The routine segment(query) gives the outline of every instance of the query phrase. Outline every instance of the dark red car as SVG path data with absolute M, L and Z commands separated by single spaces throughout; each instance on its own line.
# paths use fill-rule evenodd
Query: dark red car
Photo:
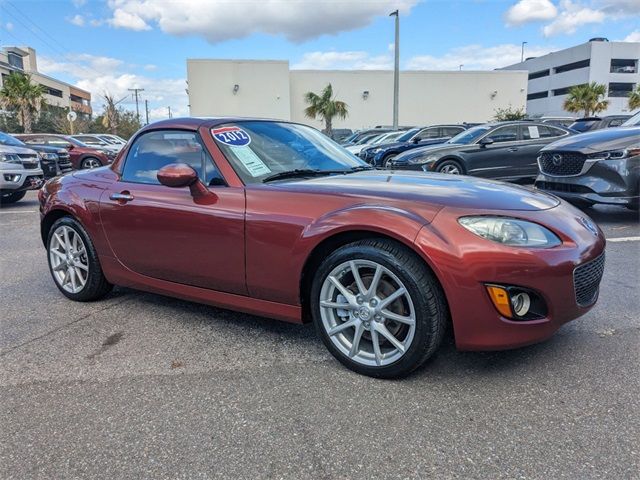
M 546 340 L 563 324 L 584 314 L 595 304 L 604 266 L 605 238 L 597 226 L 580 211 L 553 196 L 502 183 L 453 175 L 375 170 L 314 129 L 294 123 L 231 118 L 211 119 L 187 118 L 158 122 L 141 129 L 110 167 L 78 172 L 49 181 L 40 192 L 42 239 L 46 246 L 52 276 L 63 295 L 82 302 L 103 297 L 115 284 L 297 323 L 313 321 L 324 343 L 334 356 L 352 370 L 378 377 L 403 376 L 425 362 L 439 346 L 448 323 L 452 323 L 457 347 L 466 350 L 506 349 Z
M 66 135 L 52 134 L 17 134 L 13 136 L 30 145 L 47 146 L 53 146 L 67 149 L 69 153 L 71 163 L 74 169 L 89 169 L 107 165 L 113 162 L 116 156 L 114 152 L 109 151 L 92 147 L 81 142 L 72 137 Z

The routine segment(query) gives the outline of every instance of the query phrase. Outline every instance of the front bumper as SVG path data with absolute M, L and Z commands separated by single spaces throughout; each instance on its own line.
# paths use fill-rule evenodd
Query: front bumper
M 601 230 L 595 234 L 586 228 L 580 219 L 585 215 L 567 203 L 547 211 L 516 211 L 482 212 L 488 215 L 511 216 L 543 224 L 554 231 L 563 241 L 561 246 L 545 249 L 508 247 L 476 236 L 459 225 L 457 219 L 461 216 L 478 213 L 449 208 L 443 209 L 430 225 L 423 227 L 416 240 L 416 244 L 442 284 L 450 310 L 457 347 L 462 350 L 495 350 L 515 348 L 539 342 L 548 338 L 564 324 L 587 313 L 597 301 L 597 288 L 590 302 L 579 301 L 581 290 L 574 287 L 574 273 L 577 268 L 597 260 L 604 252 L 605 240 Z M 515 321 L 499 315 L 486 290 L 485 284 L 494 284 L 520 287 L 537 293 L 546 303 L 547 313 L 544 318 L 526 321 Z
M 640 156 L 617 160 L 603 160 L 587 162 L 579 175 L 569 176 L 557 176 L 541 173 L 536 178 L 535 187 L 566 199 L 571 202 L 578 202 L 594 204 L 637 205 L 640 200 Z
M 10 193 L 28 190 L 34 190 L 40 188 L 44 181 L 44 176 L 41 169 L 0 170 L 0 192 L 5 193 Z

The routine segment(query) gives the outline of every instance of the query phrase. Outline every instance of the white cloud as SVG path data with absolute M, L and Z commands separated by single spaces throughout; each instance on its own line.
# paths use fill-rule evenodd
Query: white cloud
M 562 0 L 560 3 L 561 7 L 561 11 L 554 21 L 542 28 L 543 36 L 548 37 L 563 34 L 572 34 L 581 26 L 592 23 L 602 23 L 606 16 L 603 10 L 595 10 L 579 2 L 573 2 L 570 0 Z
M 628 42 L 640 42 L 640 30 L 637 30 L 632 32 L 623 39 L 623 41 Z
M 77 8 L 84 6 L 86 4 L 86 0 L 72 0 L 73 5 Z
M 85 25 L 85 20 L 83 16 L 79 14 L 76 14 L 76 15 L 69 19 L 69 22 L 74 25 L 81 27 Z
M 292 65 L 292 69 L 319 69 L 323 70 L 332 69 L 344 69 L 348 70 L 353 69 L 371 70 L 388 69 L 393 68 L 393 57 L 387 54 L 373 56 L 365 51 L 330 51 L 326 52 L 318 51 L 304 53 L 300 62 Z
M 182 116 L 188 114 L 188 99 L 185 91 L 186 83 L 185 78 L 152 78 L 135 72 L 136 66 L 127 64 L 122 60 L 110 57 L 98 56 L 87 54 L 70 55 L 61 61 L 42 56 L 38 58 L 39 68 L 43 73 L 48 74 L 64 73 L 73 77 L 75 85 L 91 93 L 94 112 L 98 114 L 102 111 L 103 96 L 106 92 L 117 100 L 124 99 L 121 104 L 129 110 L 135 110 L 135 104 L 129 88 L 141 88 L 145 89 L 140 94 L 141 101 L 140 105 L 141 117 L 144 118 L 144 99 L 148 100 L 151 112 L 158 111 L 164 109 L 165 115 L 157 116 L 150 115 L 150 120 L 161 118 L 166 118 L 166 106 L 171 106 L 173 116 Z
M 558 13 L 556 6 L 549 0 L 521 0 L 509 8 L 505 15 L 505 21 L 507 25 L 512 26 L 522 25 L 529 22 L 550 20 L 556 17 Z
M 5 29 L 10 32 L 13 31 L 14 27 L 14 24 L 10 22 L 7 22 L 5 25 Z
M 470 45 L 454 48 L 440 56 L 426 55 L 416 56 L 408 60 L 407 65 L 408 69 L 425 70 L 459 70 L 461 64 L 464 70 L 489 70 L 503 67 L 520 62 L 522 50 L 520 44 L 503 44 L 490 47 L 484 47 L 480 45 Z M 535 57 L 547 54 L 554 50 L 552 47 L 527 46 L 525 53 L 526 57 Z
M 406 15 L 418 0 L 352 0 L 348 1 L 284 0 L 239 1 L 217 0 L 202 1 L 188 0 L 109 0 L 108 5 L 113 12 L 109 22 L 113 27 L 137 30 L 144 30 L 155 24 L 165 33 L 179 36 L 196 35 L 203 37 L 212 43 L 247 37 L 255 33 L 281 34 L 291 41 L 300 42 L 326 34 L 334 34 L 359 28 L 368 25 L 378 16 L 385 16 L 397 8 Z
M 607 15 L 615 19 L 630 16 L 636 16 L 640 15 L 640 0 L 599 0 L 596 5 L 598 9 Z

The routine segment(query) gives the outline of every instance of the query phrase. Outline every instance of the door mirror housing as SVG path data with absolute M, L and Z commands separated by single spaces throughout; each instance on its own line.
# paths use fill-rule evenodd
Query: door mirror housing
M 75 147 L 75 145 L 71 143 L 68 144 L 63 147 L 70 151 L 71 149 L 72 151 Z
M 489 137 L 485 137 L 479 141 L 479 145 L 482 147 L 493 144 L 495 142 Z
M 419 137 L 415 137 L 412 139 L 412 143 L 416 144 L 420 142 L 422 139 Z
M 173 188 L 180 188 L 189 187 L 198 181 L 198 176 L 195 170 L 189 165 L 182 163 L 174 163 L 165 166 L 160 169 L 157 174 L 157 179 L 162 185 Z

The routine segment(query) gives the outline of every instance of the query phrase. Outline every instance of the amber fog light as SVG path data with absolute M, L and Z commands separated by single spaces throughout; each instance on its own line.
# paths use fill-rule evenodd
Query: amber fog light
M 486 286 L 487 291 L 496 309 L 502 316 L 513 320 L 520 321 L 537 320 L 546 317 L 548 312 L 546 304 L 540 295 L 531 290 L 513 286 L 507 286 L 490 284 Z

